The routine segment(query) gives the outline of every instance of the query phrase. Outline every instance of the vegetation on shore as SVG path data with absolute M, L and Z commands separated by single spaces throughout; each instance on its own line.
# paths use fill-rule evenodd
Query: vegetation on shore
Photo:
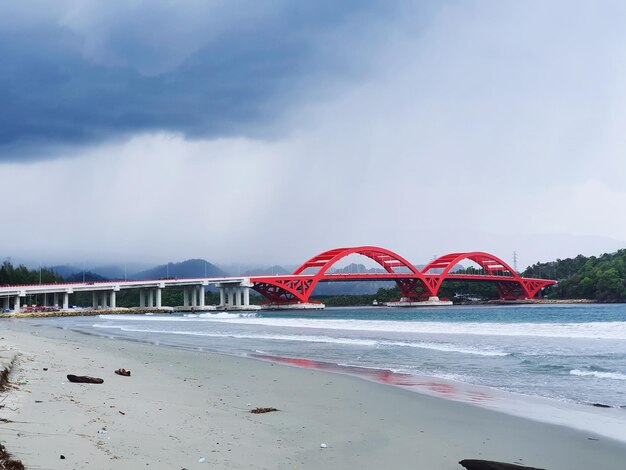
M 626 249 L 621 249 L 614 253 L 588 257 L 580 255 L 574 258 L 560 259 L 546 263 L 537 263 L 524 270 L 523 275 L 529 277 L 558 279 L 559 283 L 547 290 L 547 299 L 568 299 L 581 298 L 595 300 L 601 302 L 626 302 Z
M 64 282 L 64 279 L 51 270 L 45 267 L 35 270 L 29 270 L 26 266 L 22 265 L 15 267 L 9 260 L 5 260 L 0 268 L 0 285 L 7 284 L 30 284 Z

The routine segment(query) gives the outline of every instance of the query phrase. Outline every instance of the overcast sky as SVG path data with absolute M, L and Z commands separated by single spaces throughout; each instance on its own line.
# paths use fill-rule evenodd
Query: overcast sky
M 295 264 L 328 248 L 366 244 L 384 246 L 419 264 L 449 251 L 488 250 L 511 263 L 513 250 L 518 252 L 520 266 L 579 254 L 598 254 L 626 247 L 626 4 L 621 1 L 431 1 L 200 1 L 156 1 L 27 0 L 3 3 L 0 14 L 0 256 L 48 263 L 138 261 L 162 262 L 201 257 L 217 263 Z

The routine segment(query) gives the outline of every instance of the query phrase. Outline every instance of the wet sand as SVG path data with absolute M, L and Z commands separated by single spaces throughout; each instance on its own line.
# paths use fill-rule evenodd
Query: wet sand
M 626 458 L 626 444 L 589 433 L 520 418 L 466 404 L 433 397 L 355 377 L 249 359 L 95 337 L 47 327 L 37 327 L 27 320 L 4 320 L 0 343 L 6 357 L 12 350 L 21 352 L 10 376 L 14 389 L 1 394 L 0 417 L 12 421 L 0 423 L 0 442 L 29 468 L 62 469 L 125 469 L 134 468 L 171 469 L 233 468 L 250 469 L 381 469 L 463 470 L 457 461 L 472 458 L 503 461 L 553 470 L 622 469 Z M 69 383 L 66 374 L 97 376 L 104 379 L 103 385 Z M 255 407 L 276 407 L 280 411 L 256 415 L 248 412 Z M 121 367 L 131 371 L 131 377 L 118 376 L 113 372 Z

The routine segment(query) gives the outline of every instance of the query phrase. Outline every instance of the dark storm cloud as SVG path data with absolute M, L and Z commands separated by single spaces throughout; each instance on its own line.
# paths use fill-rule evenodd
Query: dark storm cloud
M 199 2 L 189 2 L 188 15 L 168 14 L 167 8 L 152 8 L 161 3 L 139 2 L 145 9 L 126 7 L 115 2 L 105 12 L 84 6 L 100 4 L 67 2 L 48 15 L 39 13 L 35 20 L 29 21 L 29 11 L 23 7 L 15 16 L 17 25 L 0 21 L 0 161 L 40 159 L 56 155 L 61 148 L 119 138 L 143 131 L 161 131 L 179 132 L 189 137 L 257 134 L 288 106 L 290 95 L 295 95 L 299 83 L 312 75 L 340 73 L 342 65 L 332 61 L 326 63 L 315 42 L 326 34 L 333 35 L 347 23 L 364 23 L 392 11 L 356 0 L 345 2 L 317 2 L 306 5 L 270 1 L 260 8 L 257 2 L 217 2 L 218 8 L 199 7 Z M 236 9 L 249 10 L 244 15 Z M 150 20 L 146 27 L 144 16 Z

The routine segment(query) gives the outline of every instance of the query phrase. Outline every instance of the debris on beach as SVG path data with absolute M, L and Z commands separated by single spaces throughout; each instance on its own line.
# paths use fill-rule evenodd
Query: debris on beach
M 0 462 L 1 468 L 9 470 L 25 470 L 25 468 L 21 461 L 13 459 L 11 455 L 1 443 L 0 445 Z
M 116 369 L 115 373 L 122 376 L 130 376 L 131 374 L 130 370 L 127 370 L 123 368 L 121 368 L 117 370 Z
M 324 449 L 327 448 L 327 444 L 325 443 L 321 443 L 320 446 L 320 448 Z
M 250 413 L 255 414 L 260 414 L 278 411 L 278 409 L 271 407 L 260 407 L 250 410 Z
M 467 460 L 462 460 L 458 463 L 468 470 L 546 470 L 538 468 L 523 466 L 508 463 L 493 461 L 481 460 L 465 459 Z
M 101 384 L 105 381 L 101 378 L 86 376 L 78 376 L 71 374 L 67 374 L 67 378 L 70 382 L 77 383 L 84 383 Z

